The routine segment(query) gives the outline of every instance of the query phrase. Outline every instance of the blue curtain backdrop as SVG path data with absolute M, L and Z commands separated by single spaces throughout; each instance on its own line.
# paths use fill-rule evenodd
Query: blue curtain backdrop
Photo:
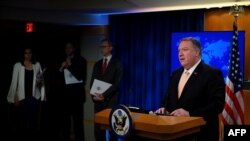
M 124 75 L 121 84 L 119 96 L 119 102 L 126 105 L 139 107 L 146 110 L 156 110 L 159 106 L 165 94 L 168 85 L 170 74 L 170 67 L 171 37 L 171 33 L 174 32 L 203 31 L 204 11 L 202 10 L 191 10 L 187 11 L 160 12 L 150 13 L 131 14 L 119 15 L 110 15 L 110 38 L 113 42 L 115 46 L 115 54 L 122 62 L 124 66 Z

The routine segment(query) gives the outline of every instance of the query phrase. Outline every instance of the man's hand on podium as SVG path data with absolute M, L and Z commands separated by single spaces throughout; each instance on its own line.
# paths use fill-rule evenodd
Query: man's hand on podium
M 163 115 L 179 116 L 190 116 L 188 111 L 184 110 L 186 109 L 180 108 L 175 110 L 169 114 L 168 110 L 167 112 L 166 110 L 163 106 L 162 108 L 160 108 L 153 113 Z
M 154 112 L 155 114 L 168 115 L 169 115 L 169 112 L 167 111 L 166 110 L 163 106 L 162 108 L 160 108 Z
M 189 112 L 182 108 L 178 108 L 180 109 L 177 109 L 170 113 L 170 115 L 175 116 L 190 116 L 189 113 Z

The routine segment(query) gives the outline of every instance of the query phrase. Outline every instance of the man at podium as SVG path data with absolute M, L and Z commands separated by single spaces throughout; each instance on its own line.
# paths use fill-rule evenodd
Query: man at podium
M 161 114 L 169 114 L 173 116 L 199 116 L 204 118 L 207 124 L 201 128 L 201 132 L 196 136 L 196 141 L 219 141 L 219 121 L 218 116 L 222 111 L 224 106 L 225 94 L 225 85 L 222 73 L 221 71 L 206 64 L 201 60 L 201 47 L 200 43 L 196 39 L 188 37 L 180 40 L 178 51 L 179 60 L 182 66 L 182 67 L 173 72 L 171 76 L 169 84 L 167 93 L 161 106 L 163 106 L 155 112 Z

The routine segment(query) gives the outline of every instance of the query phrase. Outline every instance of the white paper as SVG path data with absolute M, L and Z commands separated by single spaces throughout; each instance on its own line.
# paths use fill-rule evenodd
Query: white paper
M 84 81 L 80 80 L 80 81 L 76 79 L 73 75 L 68 69 L 64 69 L 64 76 L 66 85 L 71 84 L 81 83 Z
M 106 91 L 106 90 L 112 86 L 112 84 L 102 81 L 98 80 L 99 79 L 94 79 L 94 81 L 90 91 L 90 94 L 95 95 L 97 94 L 95 93 L 102 94 Z

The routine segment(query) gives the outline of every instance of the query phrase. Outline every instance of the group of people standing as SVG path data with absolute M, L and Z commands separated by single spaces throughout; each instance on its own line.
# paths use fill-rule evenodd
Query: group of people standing
M 86 64 L 86 60 L 77 53 L 75 46 L 71 43 L 65 44 L 65 55 L 61 61 L 52 67 L 46 69 L 42 69 L 40 64 L 33 60 L 32 50 L 29 48 L 24 49 L 24 59 L 14 65 L 12 81 L 8 95 L 8 101 L 15 111 L 12 117 L 13 123 L 17 123 L 16 128 L 12 130 L 17 132 L 17 137 L 30 140 L 40 140 L 44 135 L 38 136 L 38 129 L 45 129 L 43 133 L 49 136 L 49 139 L 66 141 L 70 140 L 71 130 L 71 121 L 73 121 L 74 140 L 79 141 L 84 141 L 83 114 L 83 104 L 85 100 Z M 202 53 L 202 49 L 199 41 L 193 38 L 189 37 L 180 40 L 178 51 L 178 55 L 181 67 L 172 73 L 167 91 L 166 96 L 162 101 L 161 108 L 155 111 L 156 114 L 161 114 L 175 116 L 199 116 L 204 118 L 206 122 L 205 126 L 201 127 L 201 131 L 195 137 L 195 141 L 217 141 L 219 138 L 219 124 L 218 115 L 222 112 L 225 98 L 225 84 L 221 71 L 206 64 L 201 59 Z M 107 108 L 111 108 L 117 104 L 118 90 L 119 83 L 123 74 L 123 67 L 119 60 L 112 56 L 113 44 L 107 39 L 101 40 L 100 48 L 103 58 L 95 63 L 92 74 L 90 86 L 91 87 L 95 78 L 113 85 L 103 93 L 92 96 L 95 113 Z M 100 129 L 99 125 L 95 125 L 94 133 L 96 141 L 106 141 L 106 132 Z M 192 135 L 179 139 L 187 141 L 194 140 Z M 115 140 L 115 137 L 111 135 L 109 140 Z M 43 111 L 40 105 L 48 110 Z M 45 105 L 41 101 L 46 100 Z M 42 124 L 46 122 L 50 124 Z
M 87 64 L 86 60 L 77 51 L 75 45 L 71 42 L 66 43 L 64 48 L 65 54 L 62 59 L 50 67 L 42 68 L 39 62 L 34 59 L 35 58 L 31 48 L 25 48 L 23 52 L 23 59 L 14 64 L 13 70 L 12 79 L 7 97 L 7 100 L 10 104 L 10 112 L 9 117 L 11 125 L 10 131 L 14 133 L 13 139 L 36 140 L 47 140 L 47 139 L 67 141 L 71 140 L 80 141 L 84 141 L 84 126 L 83 122 L 84 116 L 84 109 L 83 104 L 85 101 L 85 91 Z M 113 84 L 105 93 L 94 96 L 92 98 L 95 105 L 95 112 L 98 112 L 108 107 L 111 107 L 117 103 L 117 94 L 118 84 L 122 76 L 122 66 L 120 62 L 112 56 L 112 43 L 107 39 L 103 39 L 101 42 L 100 48 L 103 58 L 94 65 L 90 87 L 92 84 L 94 79 L 98 79 Z M 100 130 L 99 126 L 95 125 L 95 134 L 96 140 L 105 140 L 105 131 Z M 71 129 L 73 129 L 73 134 L 71 134 Z

